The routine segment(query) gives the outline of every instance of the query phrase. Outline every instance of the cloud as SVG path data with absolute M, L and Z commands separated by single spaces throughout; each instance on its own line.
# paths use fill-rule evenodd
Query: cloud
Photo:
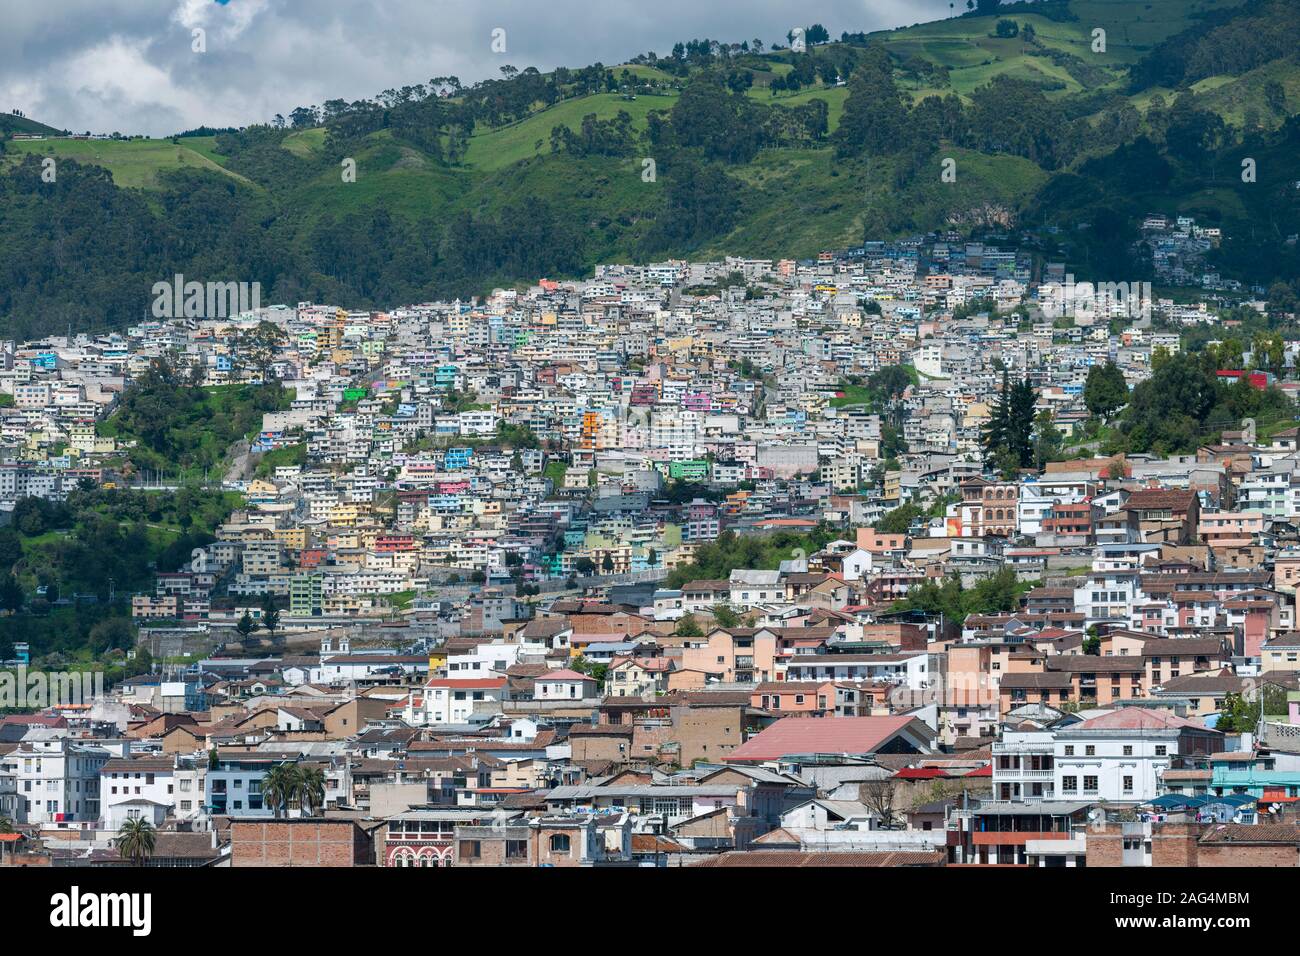
M 613 65 L 649 49 L 665 54 L 675 41 L 703 37 L 735 42 L 756 37 L 771 45 L 793 26 L 821 22 L 833 33 L 889 28 L 948 15 L 945 0 L 816 0 L 793 7 L 787 0 L 467 0 L 385 0 L 379 3 L 330 0 L 64 0 L 53 3 L 0 0 L 6 30 L 0 36 L 0 109 L 20 108 L 27 116 L 63 129 L 166 135 L 194 126 L 241 126 L 333 98 L 352 100 L 440 75 L 455 75 L 468 84 L 498 74 L 500 66 L 584 66 L 597 61 Z M 492 30 L 506 30 L 506 54 L 492 52 Z M 203 52 L 195 52 L 194 30 L 203 30 Z

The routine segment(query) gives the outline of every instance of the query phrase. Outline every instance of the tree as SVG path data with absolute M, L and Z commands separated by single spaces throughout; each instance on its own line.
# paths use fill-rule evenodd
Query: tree
M 1064 438 L 1060 430 L 1056 428 L 1051 412 L 1045 409 L 1035 416 L 1034 466 L 1041 471 L 1047 463 L 1058 459 L 1061 454 L 1064 442 Z
M 275 604 L 274 597 L 268 593 L 264 598 L 262 606 L 261 626 L 270 634 L 273 642 L 276 632 L 280 626 L 280 611 Z
M 1002 385 L 989 422 L 985 425 L 982 438 L 987 461 L 997 462 L 1000 471 L 1005 472 L 1032 466 L 1035 460 L 1033 433 L 1037 393 L 1027 377 L 1013 385 L 1009 383 L 1008 373 L 1004 371 Z
M 1264 716 L 1283 714 L 1287 713 L 1286 689 L 1274 684 L 1266 684 L 1261 690 L 1249 691 L 1244 694 L 1227 694 L 1215 729 L 1228 733 L 1255 733 L 1260 719 L 1261 704 L 1259 695 L 1263 694 L 1263 708 Z
M 900 365 L 888 365 L 873 373 L 867 380 L 868 387 L 877 394 L 885 404 L 892 404 L 902 397 L 906 391 L 912 384 L 912 380 L 907 371 Z
M 0 609 L 15 613 L 22 608 L 24 600 L 24 592 L 14 575 L 8 574 L 0 582 Z
M 1103 419 L 1109 418 L 1113 413 L 1124 406 L 1129 401 L 1129 391 L 1123 373 L 1113 361 L 1109 361 L 1104 365 L 1093 365 L 1089 370 L 1084 391 L 1085 404 L 1091 414 Z
M 587 577 L 594 575 L 596 568 L 595 563 L 589 558 L 584 557 L 576 559 L 573 563 L 573 567 L 577 574 Z
M 881 829 L 889 829 L 894 826 L 896 810 L 896 786 L 892 779 L 887 777 L 865 781 L 859 784 L 859 801 L 879 817 Z
M 324 805 L 325 797 L 324 771 L 318 765 L 295 767 L 292 791 L 294 800 L 299 806 L 304 816 L 315 816 Z
M 0 815 L 0 835 L 15 833 L 15 828 L 11 819 Z
M 833 137 L 839 156 L 880 155 L 897 152 L 907 139 L 907 112 L 893 78 L 892 65 L 883 50 L 873 45 L 850 75 L 847 95 L 840 123 Z
M 729 163 L 747 163 L 753 159 L 762 145 L 760 107 L 747 95 L 726 89 L 719 75 L 711 72 L 702 72 L 695 75 L 683 90 L 671 110 L 671 132 L 681 146 L 699 148 L 706 157 Z
M 1120 419 L 1120 427 L 1130 451 L 1139 452 L 1154 450 L 1162 454 L 1191 452 L 1202 443 L 1205 422 L 1219 400 L 1219 387 L 1214 374 L 1196 355 L 1180 352 L 1169 356 L 1153 367 L 1153 375 L 1135 386 Z M 1218 357 L 1207 355 L 1204 360 L 1214 363 Z
M 573 662 L 572 667 L 575 671 L 591 677 L 599 683 L 603 684 L 606 678 L 608 671 L 608 665 L 601 663 L 592 662 L 583 657 L 579 657 Z
M 1285 115 L 1287 106 L 1285 89 L 1277 79 L 1267 81 L 1263 89 L 1265 102 L 1271 111 L 1278 114 Z
M 113 649 L 127 650 L 134 645 L 135 637 L 131 622 L 127 617 L 115 616 L 100 621 L 91 627 L 88 636 L 88 646 L 97 657 Z
M 297 794 L 298 782 L 295 765 L 287 762 L 281 762 L 270 768 L 264 777 L 262 783 L 262 792 L 264 804 L 271 808 L 276 819 L 280 817 L 282 810 L 287 810 Z
M 601 563 L 601 570 L 606 574 L 614 573 L 615 565 L 611 555 L 606 551 Z
M 674 633 L 676 636 L 693 638 L 703 636 L 703 632 L 696 618 L 691 614 L 687 614 L 679 620 L 675 628 Z
M 913 521 L 926 513 L 924 509 L 917 505 L 906 503 L 884 514 L 875 526 L 875 530 L 882 534 L 907 534 Z
M 257 626 L 250 613 L 246 609 L 243 615 L 236 624 L 236 630 L 240 637 L 242 643 L 250 643 L 251 637 Z
M 154 853 L 156 842 L 156 831 L 151 822 L 141 817 L 126 819 L 119 830 L 115 841 L 120 856 L 128 859 L 136 866 L 143 866 L 145 861 Z
M 737 612 L 729 606 L 724 604 L 713 605 L 710 611 L 717 626 L 725 628 L 733 628 L 740 626 L 740 618 Z
M 830 35 L 827 29 L 821 23 L 816 23 L 806 28 L 805 33 L 805 39 L 808 45 L 820 44 L 830 42 Z

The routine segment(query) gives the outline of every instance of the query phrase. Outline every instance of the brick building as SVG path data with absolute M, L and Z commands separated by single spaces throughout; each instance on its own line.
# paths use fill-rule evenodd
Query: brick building
M 1092 867 L 1300 867 L 1300 824 L 1207 824 L 1191 823 L 1108 822 L 1088 827 L 1086 865 Z
M 231 826 L 231 865 L 235 867 L 267 866 L 272 867 L 347 867 L 374 865 L 374 850 L 372 836 L 353 820 L 287 819 L 266 821 L 234 821 Z

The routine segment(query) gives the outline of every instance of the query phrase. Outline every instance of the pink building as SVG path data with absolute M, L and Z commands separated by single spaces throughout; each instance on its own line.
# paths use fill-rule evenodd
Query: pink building
M 1259 536 L 1265 531 L 1265 517 L 1263 512 L 1255 511 L 1238 512 L 1216 511 L 1206 511 L 1201 513 L 1197 528 L 1198 535 L 1204 543 L 1212 547 L 1240 547 L 1254 544 Z

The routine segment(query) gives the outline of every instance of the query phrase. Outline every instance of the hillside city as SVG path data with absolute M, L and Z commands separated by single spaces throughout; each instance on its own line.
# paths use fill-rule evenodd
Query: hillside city
M 1240 288 L 1201 265 L 1219 230 L 1153 213 L 1141 229 L 1156 268 L 1201 291 L 1174 301 L 1127 283 L 1086 286 L 1014 246 L 938 232 L 797 260 L 730 259 L 599 266 L 590 280 L 540 280 L 523 290 L 369 312 L 313 303 L 268 306 L 226 317 L 147 318 L 120 332 L 60 334 L 0 346 L 0 505 L 9 577 L 0 590 L 9 640 L 0 643 L 0 866 L 941 866 L 1013 864 L 1043 867 L 1293 865 L 1300 842 L 1300 631 L 1294 616 L 1300 557 L 1299 343 L 1260 329 L 1280 308 L 1267 289 Z M 198 395 L 212 435 L 233 414 L 230 448 L 198 450 L 184 429 L 165 427 L 179 388 Z M 61 548 L 111 548 L 100 569 L 110 597 L 58 583 Z M 85 699 L 37 701 L 32 677 L 72 668 L 109 677 Z M 141 495 L 156 503 L 128 539 L 106 537 L 98 521 Z

